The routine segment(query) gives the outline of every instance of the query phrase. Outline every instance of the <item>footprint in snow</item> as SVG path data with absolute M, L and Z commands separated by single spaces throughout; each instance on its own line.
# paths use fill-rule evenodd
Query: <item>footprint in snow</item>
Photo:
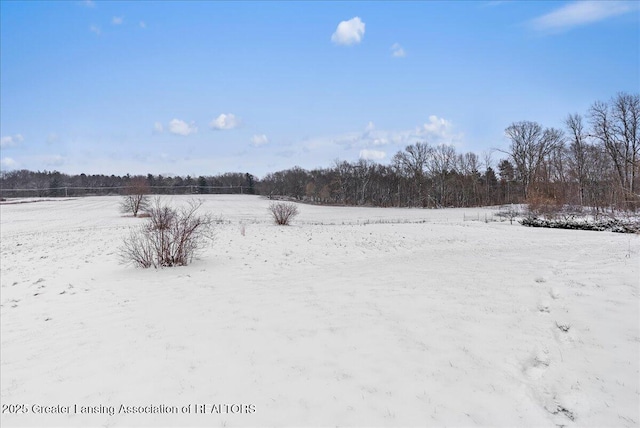
M 538 311 L 542 313 L 550 313 L 550 303 L 547 301 L 540 301 L 537 306 Z
M 566 417 L 571 421 L 575 421 L 575 414 L 569 409 L 565 407 L 556 401 L 554 399 L 553 403 L 545 405 L 545 409 L 550 413 L 557 415 L 562 415 Z
M 528 359 L 523 363 L 523 367 L 522 369 L 525 375 L 531 379 L 536 380 L 542 377 L 545 372 L 551 363 L 551 357 L 548 349 L 546 348 L 538 349 L 540 348 L 535 348 L 531 353 Z
M 558 329 L 564 333 L 568 333 L 571 327 L 571 326 L 568 322 L 562 321 L 556 321 L 555 324 Z

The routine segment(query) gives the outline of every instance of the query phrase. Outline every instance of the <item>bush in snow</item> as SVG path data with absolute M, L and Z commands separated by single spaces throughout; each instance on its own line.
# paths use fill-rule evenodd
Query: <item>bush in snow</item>
M 537 217 L 554 218 L 562 212 L 564 206 L 562 201 L 559 199 L 552 198 L 536 192 L 534 192 L 527 198 L 527 214 L 531 217 Z
M 501 210 L 495 215 L 501 218 L 505 218 L 509 220 L 511 224 L 513 224 L 513 220 L 519 216 L 521 216 L 521 212 L 519 211 L 518 207 L 513 205 L 503 206 Z
M 271 203 L 268 209 L 272 216 L 276 225 L 289 225 L 291 220 L 299 214 L 298 206 L 292 203 L 276 202 L 278 203 Z
M 532 227 L 558 228 L 563 229 L 585 230 L 598 231 L 608 231 L 622 233 L 640 233 L 640 221 L 626 220 L 614 219 L 616 218 L 594 220 L 592 221 L 570 217 L 562 219 L 547 219 L 532 217 L 527 217 L 519 221 L 522 225 Z
M 121 257 L 124 263 L 131 263 L 139 267 L 147 268 L 152 267 L 157 268 L 161 267 L 184 266 L 191 262 L 196 252 L 208 242 L 213 240 L 213 227 L 216 221 L 210 214 L 198 215 L 196 212 L 203 202 L 190 201 L 186 208 L 177 209 L 161 204 L 160 199 L 156 199 L 149 211 L 149 219 L 147 223 L 131 232 L 129 236 L 125 238 L 121 250 Z

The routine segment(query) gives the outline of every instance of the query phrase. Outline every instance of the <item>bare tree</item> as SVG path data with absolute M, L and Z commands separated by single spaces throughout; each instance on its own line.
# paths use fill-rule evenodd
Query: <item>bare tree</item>
M 137 217 L 139 212 L 145 210 L 149 207 L 149 199 L 148 195 L 150 192 L 150 187 L 146 178 L 142 177 L 134 177 L 125 189 L 125 194 L 120 204 L 120 211 L 123 213 L 132 213 L 134 217 Z
M 132 231 L 130 235 L 124 239 L 121 251 L 121 259 L 126 263 L 131 263 L 139 267 L 147 268 L 152 267 L 157 268 L 161 267 L 182 266 L 189 264 L 198 250 L 202 248 L 207 241 L 213 240 L 213 226 L 215 221 L 211 214 L 197 215 L 197 211 L 203 203 L 191 200 L 185 208 L 177 209 L 162 204 L 158 197 L 149 211 L 150 216 L 148 223 Z
M 481 195 L 480 180 L 481 176 L 479 172 L 480 168 L 480 161 L 478 155 L 472 152 L 457 155 L 456 161 L 456 165 L 453 169 L 457 173 L 458 181 L 453 186 L 452 190 L 458 194 L 457 200 L 453 204 L 466 206 L 479 203 L 482 198 Z
M 432 154 L 433 150 L 427 143 L 418 143 L 407 146 L 404 151 L 397 153 L 394 157 L 392 162 L 397 169 L 402 174 L 412 179 L 417 199 L 417 201 L 410 202 L 409 205 L 419 205 L 426 206 L 427 200 L 425 189 L 425 177 L 427 165 Z
M 299 214 L 298 206 L 292 203 L 276 202 L 278 203 L 271 203 L 268 209 L 272 216 L 276 225 L 289 225 L 291 220 Z
M 582 117 L 578 114 L 574 114 L 568 116 L 565 120 L 565 124 L 569 132 L 570 138 L 568 157 L 569 166 L 573 177 L 577 182 L 578 199 L 581 206 L 584 205 L 587 180 L 588 157 L 587 148 L 587 135 L 584 129 Z
M 454 146 L 442 144 L 431 150 L 430 154 L 431 154 L 428 164 L 428 169 L 434 181 L 435 193 L 435 199 L 438 206 L 448 205 L 446 198 L 446 184 L 447 174 L 453 170 L 455 166 L 456 154 Z
M 365 203 L 367 187 L 371 180 L 371 176 L 373 168 L 373 163 L 369 161 L 364 159 L 360 159 L 357 164 L 354 165 L 354 176 L 357 180 L 356 185 L 356 191 L 355 204 L 360 205 Z
M 600 145 L 590 144 L 585 146 L 585 163 L 586 167 L 584 171 L 585 175 L 585 203 L 582 205 L 591 207 L 594 215 L 597 217 L 605 212 L 605 207 L 610 207 L 614 197 L 616 188 L 614 167 L 612 161 Z
M 592 105 L 589 111 L 589 117 L 591 122 L 593 135 L 603 146 L 613 163 L 618 183 L 624 195 L 625 201 L 629 202 L 637 200 L 640 196 L 636 194 L 638 184 L 636 182 L 640 174 L 640 111 L 640 94 L 619 93 L 610 103 L 597 102 Z
M 563 144 L 563 135 L 562 131 L 552 128 L 543 129 L 541 125 L 535 122 L 526 121 L 522 121 L 511 124 L 505 131 L 506 135 L 511 141 L 509 151 L 505 152 L 511 157 L 515 165 L 519 180 L 522 182 L 525 200 L 529 196 L 539 168 L 546 157 L 552 153 L 559 146 Z

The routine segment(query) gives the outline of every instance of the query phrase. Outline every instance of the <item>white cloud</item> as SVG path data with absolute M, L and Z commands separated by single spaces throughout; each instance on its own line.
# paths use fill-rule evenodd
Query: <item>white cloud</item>
M 83 0 L 80 4 L 86 7 L 92 8 L 95 7 L 95 2 L 92 0 Z
M 267 144 L 269 141 L 266 135 L 264 134 L 260 134 L 262 135 L 254 135 L 251 140 L 253 146 L 258 147 Z
M 174 119 L 169 122 L 168 131 L 173 134 L 179 135 L 186 136 L 197 133 L 198 128 L 196 127 L 194 122 L 188 123 L 182 120 L 178 119 Z
M 365 149 L 361 149 L 359 154 L 359 158 L 361 159 L 370 160 L 381 160 L 385 158 L 386 157 L 386 153 L 382 151 Z
M 15 146 L 22 142 L 24 139 L 22 135 L 21 134 L 17 134 L 12 136 L 7 136 L 0 138 L 0 147 L 6 148 Z
M 153 128 L 154 133 L 163 133 L 164 131 L 164 127 L 162 123 L 160 122 L 155 122 Z
M 428 122 L 422 125 L 420 132 L 428 135 L 439 136 L 443 136 L 448 133 L 452 126 L 451 122 L 447 121 L 446 119 L 440 118 L 434 115 L 431 115 Z
M 463 134 L 455 131 L 453 124 L 449 121 L 434 115 L 428 117 L 428 121 L 412 130 L 387 131 L 381 130 L 369 130 L 369 126 L 366 131 L 355 139 L 366 148 L 377 147 L 393 144 L 400 148 L 418 141 L 425 141 L 432 145 L 445 144 L 459 144 L 462 140 Z
M 12 158 L 9 157 L 5 157 L 0 159 L 0 167 L 5 170 L 8 169 L 13 169 L 17 166 L 17 162 Z
M 236 128 L 240 124 L 240 120 L 234 114 L 228 113 L 230 114 L 221 114 L 210 122 L 210 128 L 217 130 L 228 130 Z
M 331 41 L 340 45 L 350 45 L 360 43 L 365 33 L 365 24 L 359 17 L 355 17 L 347 21 L 341 21 L 338 25 L 336 31 L 332 34 Z
M 94 24 L 92 24 L 89 28 L 89 30 L 99 36 L 100 34 L 101 36 L 101 31 L 100 27 Z
M 428 122 L 425 123 L 420 127 L 416 129 L 413 135 L 416 138 L 434 145 L 444 144 L 453 145 L 458 145 L 462 143 L 463 138 L 463 134 L 459 132 L 456 132 L 452 123 L 446 119 L 431 115 Z
M 393 57 L 405 57 L 406 55 L 406 53 L 402 47 L 399 43 L 394 43 L 391 47 Z
M 139 27 L 143 29 L 146 29 L 146 23 L 144 21 L 140 21 L 139 23 Z
M 612 17 L 638 10 L 640 6 L 640 3 L 624 1 L 597 1 L 587 0 L 585 1 L 575 1 L 565 5 L 549 13 L 531 20 L 529 24 L 535 30 L 542 32 L 549 32 L 554 33 L 569 30 L 572 28 L 597 22 Z
M 123 24 L 124 20 L 124 18 L 122 17 L 118 17 L 114 16 L 111 21 L 113 25 L 119 25 Z

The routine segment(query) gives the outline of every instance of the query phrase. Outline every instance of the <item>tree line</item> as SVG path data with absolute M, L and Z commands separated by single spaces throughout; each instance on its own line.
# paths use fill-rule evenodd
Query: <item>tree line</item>
M 585 115 L 571 114 L 564 119 L 562 129 L 545 127 L 537 122 L 523 121 L 511 123 L 504 131 L 510 143 L 507 149 L 485 152 L 482 158 L 473 152 L 458 153 L 453 145 L 431 145 L 427 142 L 416 142 L 397 152 L 387 165 L 363 159 L 352 162 L 336 160 L 331 167 L 308 170 L 298 167 L 267 174 L 261 181 L 249 173 L 230 173 L 213 176 L 190 177 L 146 176 L 67 175 L 56 171 L 51 172 L 11 171 L 0 174 L 2 196 L 26 196 L 6 190 L 23 188 L 44 189 L 51 194 L 38 196 L 60 196 L 63 188 L 69 197 L 69 188 L 92 188 L 95 194 L 122 193 L 119 189 L 131 186 L 132 180 L 143 178 L 153 193 L 247 193 L 281 197 L 322 204 L 359 205 L 387 207 L 463 207 L 517 203 L 528 203 L 533 206 L 559 207 L 568 205 L 590 207 L 599 211 L 610 209 L 636 210 L 640 205 L 640 143 L 638 131 L 640 116 L 640 94 L 619 93 L 607 102 L 594 102 Z M 502 156 L 495 163 L 491 156 L 496 153 Z
M 640 114 L 640 94 L 620 93 L 607 102 L 594 102 L 585 116 L 573 113 L 565 118 L 563 129 L 547 128 L 536 122 L 526 121 L 514 122 L 504 130 L 510 144 L 507 149 L 496 151 L 502 155 L 495 171 L 490 152 L 481 159 L 474 153 L 457 153 L 454 146 L 444 144 L 433 146 L 424 141 L 410 145 L 395 154 L 388 166 L 364 160 L 356 162 L 336 161 L 332 167 L 307 171 L 297 167 L 269 174 L 258 184 L 261 194 L 285 195 L 293 198 L 327 204 L 415 207 L 462 207 L 516 203 L 527 203 L 535 207 L 557 208 L 565 206 L 590 207 L 598 211 L 609 209 L 636 210 L 640 205 L 640 143 L 638 129 Z
M 84 174 L 74 175 L 65 174 L 58 171 L 43 171 L 16 170 L 0 173 L 0 194 L 3 198 L 12 197 L 50 197 L 71 196 L 118 195 L 127 194 L 132 190 L 143 190 L 149 194 L 207 194 L 212 193 L 235 194 L 255 194 L 257 179 L 249 173 L 227 173 L 211 176 L 187 177 L 149 174 L 145 176 L 126 175 L 122 176 L 97 174 L 91 175 Z

